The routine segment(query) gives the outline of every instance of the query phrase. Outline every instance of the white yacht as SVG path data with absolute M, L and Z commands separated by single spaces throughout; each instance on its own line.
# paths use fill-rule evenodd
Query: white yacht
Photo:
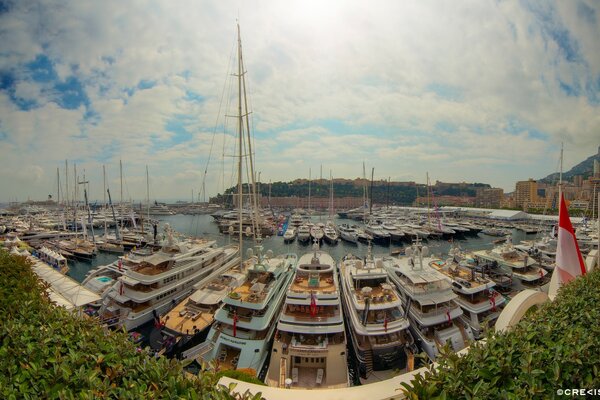
M 452 288 L 458 296 L 455 300 L 458 305 L 463 309 L 463 314 L 459 318 L 467 325 L 471 328 L 475 339 L 481 339 L 484 335 L 486 329 L 494 324 L 498 317 L 505 303 L 505 298 L 497 291 L 493 289 L 496 283 L 482 271 L 477 272 L 475 268 L 468 267 L 459 263 L 460 257 L 454 257 L 454 251 L 458 249 L 452 249 L 447 260 L 434 260 L 429 262 L 429 265 L 440 272 L 445 275 L 447 280 L 452 284 Z
M 222 265 L 224 249 L 216 246 L 215 241 L 211 241 L 199 239 L 189 239 L 175 242 L 171 228 L 167 223 L 165 229 L 167 237 L 160 251 L 147 255 L 139 255 L 131 254 L 122 258 L 122 265 L 123 273 L 103 296 L 103 303 L 99 311 L 100 319 L 109 326 L 121 326 L 128 330 L 133 329 L 157 317 L 168 310 L 192 292 L 194 285 Z
M 195 285 L 193 293 L 178 304 L 161 318 L 163 329 L 162 333 L 176 339 L 170 343 L 177 343 L 176 349 L 178 353 L 190 348 L 204 340 L 214 320 L 214 315 L 220 306 L 224 297 L 231 291 L 243 283 L 246 277 L 247 272 L 240 260 L 237 246 L 231 246 L 224 249 L 222 266 L 214 269 L 212 273 Z
M 324 235 L 324 224 L 320 223 L 318 224 L 313 224 L 310 228 L 310 235 L 313 241 L 317 240 L 320 244 L 323 239 Z
M 428 248 L 416 243 L 406 250 L 406 256 L 394 259 L 386 265 L 391 278 L 402 294 L 409 312 L 410 326 L 411 332 L 421 348 L 431 360 L 435 360 L 441 348 L 448 342 L 454 351 L 460 351 L 467 346 L 469 341 L 474 339 L 471 329 L 459 317 L 464 313 L 456 302 L 457 297 L 445 275 L 428 265 L 433 259 L 428 256 Z
M 346 318 L 348 322 L 348 328 L 359 364 L 359 372 L 362 380 L 368 382 L 374 378 L 385 379 L 395 372 L 412 369 L 414 340 L 409 331 L 409 322 L 402 307 L 401 298 L 389 280 L 389 276 L 382 259 L 374 259 L 371 254 L 371 246 L 369 246 L 367 255 L 363 260 L 351 254 L 346 256 L 340 261 L 339 268 L 343 291 L 343 304 Z
M 334 388 L 347 387 L 349 381 L 347 365 L 345 328 L 340 297 L 340 291 L 335 261 L 328 253 L 321 251 L 315 244 L 315 250 L 300 257 L 294 278 L 287 292 L 285 302 L 280 315 L 272 350 L 266 382 L 269 386 L 286 387 L 286 379 L 290 388 Z
M 353 226 L 349 226 L 348 224 L 342 224 L 338 226 L 338 227 L 340 238 L 348 242 L 356 244 L 358 241 L 358 234 L 356 230 Z
M 324 237 L 325 241 L 330 244 L 337 244 L 339 237 L 337 230 L 333 222 L 332 221 L 328 221 L 326 225 L 323 227 Z
M 550 276 L 544 268 L 541 268 L 534 258 L 524 253 L 517 250 L 513 245 L 509 236 L 504 243 L 487 250 L 474 251 L 472 254 L 478 259 L 490 263 L 494 266 L 498 266 L 502 270 L 511 276 L 513 281 L 513 286 L 516 290 L 529 289 L 540 290 L 546 292 L 548 291 Z
M 298 227 L 297 233 L 297 237 L 299 242 L 306 243 L 310 241 L 311 236 L 311 232 L 310 228 L 308 224 L 304 223 Z
M 297 235 L 296 226 L 290 225 L 289 224 L 283 236 L 285 244 L 286 243 L 290 243 L 294 241 Z
M 155 202 L 155 204 L 149 207 L 148 213 L 151 215 L 175 215 L 175 211 L 174 213 L 169 207 L 164 204 Z
M 198 354 L 205 362 L 214 361 L 218 369 L 248 369 L 259 375 L 265 363 L 276 326 L 276 322 L 289 284 L 293 277 L 297 262 L 297 256 L 293 254 L 280 255 L 273 258 L 271 250 L 264 255 L 259 244 L 257 256 L 250 251 L 250 257 L 245 261 L 248 274 L 243 284 L 233 290 L 222 300 L 223 304 L 214 316 L 215 321 L 202 348 L 198 350 Z

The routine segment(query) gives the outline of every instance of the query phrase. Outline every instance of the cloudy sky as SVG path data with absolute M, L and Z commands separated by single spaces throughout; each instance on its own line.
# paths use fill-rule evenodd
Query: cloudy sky
M 600 1 L 320 1 L 182 1 L 39 1 L 5 0 L 0 2 L 0 201 L 42 199 L 57 192 L 57 167 L 64 182 L 65 160 L 69 160 L 69 178 L 73 176 L 73 165 L 91 181 L 91 198 L 102 198 L 102 165 L 106 166 L 111 193 L 119 194 L 119 159 L 123 162 L 125 197 L 140 200 L 146 197 L 145 165 L 149 166 L 151 199 L 188 199 L 205 184 L 207 194 L 213 194 L 231 183 L 233 121 L 227 117 L 236 37 L 236 18 L 240 22 L 257 165 L 263 182 L 295 179 L 318 175 L 321 165 L 326 176 L 353 178 L 362 176 L 362 162 L 375 169 L 375 178 L 424 182 L 427 170 L 432 180 L 483 182 L 512 191 L 516 180 L 539 178 L 557 170 L 561 141 L 565 147 L 565 170 L 594 153 L 600 143 Z

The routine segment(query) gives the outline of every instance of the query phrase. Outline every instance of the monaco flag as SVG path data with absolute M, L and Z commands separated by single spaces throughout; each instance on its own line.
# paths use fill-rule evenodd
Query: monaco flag
M 551 282 L 549 295 L 553 297 L 558 289 L 561 285 L 569 282 L 577 277 L 586 273 L 585 265 L 583 260 L 569 216 L 563 195 L 561 193 L 559 215 L 559 223 L 557 247 L 556 258 L 556 265 Z

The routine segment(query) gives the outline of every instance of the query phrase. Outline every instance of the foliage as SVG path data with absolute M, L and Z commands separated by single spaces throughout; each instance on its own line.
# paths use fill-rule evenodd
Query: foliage
M 89 399 L 104 398 L 137 399 L 181 398 L 188 399 L 232 399 L 228 388 L 217 385 L 218 377 L 213 372 L 201 372 L 194 380 L 185 377 L 180 361 L 150 357 L 147 351 L 136 348 L 123 332 L 105 331 L 96 321 L 79 317 L 62 308 L 54 306 L 44 295 L 44 286 L 33 272 L 28 261 L 22 257 L 12 256 L 0 249 L 0 399 L 62 398 L 80 398 Z M 237 398 L 251 398 L 250 394 L 245 394 Z M 260 394 L 254 397 L 260 399 Z
M 431 369 L 421 376 L 417 376 L 410 384 L 403 384 L 408 399 L 437 399 L 472 398 L 499 399 L 556 398 L 558 389 L 579 388 L 600 388 L 600 368 L 597 363 L 600 358 L 600 308 L 596 306 L 600 301 L 600 271 L 595 271 L 561 289 L 555 301 L 544 305 L 520 322 L 514 329 L 507 333 L 488 333 L 487 343 L 476 343 L 467 354 L 461 357 L 448 351 L 439 360 L 439 369 Z

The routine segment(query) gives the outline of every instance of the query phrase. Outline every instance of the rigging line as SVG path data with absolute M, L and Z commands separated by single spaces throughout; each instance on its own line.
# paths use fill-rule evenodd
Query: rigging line
M 233 57 L 233 52 L 235 48 L 235 40 L 231 49 L 227 67 L 220 100 L 212 137 L 209 153 L 205 167 L 204 174 L 202 182 L 204 187 L 206 180 L 207 171 L 209 164 L 211 160 L 213 148 L 214 143 L 217 132 L 218 124 L 220 117 L 223 104 L 223 101 L 225 97 L 225 92 L 228 85 L 229 70 L 230 70 Z

